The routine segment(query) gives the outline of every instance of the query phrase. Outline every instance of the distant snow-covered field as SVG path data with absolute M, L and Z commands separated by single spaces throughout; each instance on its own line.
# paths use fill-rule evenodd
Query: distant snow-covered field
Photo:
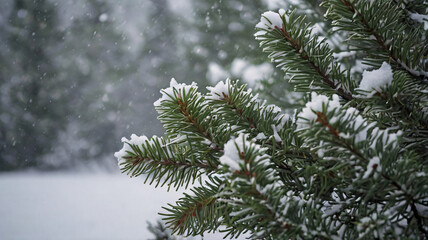
M 182 193 L 173 191 L 167 192 L 165 188 L 157 188 L 142 183 L 143 178 L 131 179 L 125 175 L 101 173 L 92 174 L 86 173 L 73 174 L 69 173 L 7 173 L 0 175 L 0 239 L 19 240 L 42 239 L 69 240 L 83 239 L 94 240 L 101 239 L 142 240 L 154 237 L 147 229 L 146 221 L 154 222 L 161 217 L 157 213 L 164 210 L 160 207 L 170 203 L 174 203 Z M 208 236 L 204 239 L 222 239 L 219 234 Z

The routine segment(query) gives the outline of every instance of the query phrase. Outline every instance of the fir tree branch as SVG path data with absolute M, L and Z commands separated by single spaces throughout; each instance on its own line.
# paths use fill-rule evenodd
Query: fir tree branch
M 335 60 L 325 40 L 320 40 L 301 17 L 294 18 L 294 13 L 288 14 L 284 11 L 263 13 L 256 37 L 274 62 L 289 75 L 290 82 L 295 83 L 297 91 L 316 91 L 325 95 L 310 94 L 302 97 L 302 101 L 310 100 L 294 119 L 285 117 L 279 108 L 261 101 L 243 86 L 227 81 L 208 88 L 209 94 L 198 93 L 196 84 L 188 85 L 171 82 L 170 88 L 164 89 L 161 98 L 155 105 L 167 133 L 165 138 L 132 137 L 116 155 L 123 171 L 134 177 L 144 173 L 153 182 L 177 186 L 192 183 L 203 174 L 208 176 L 209 180 L 192 189 L 192 194 L 185 194 L 177 203 L 166 208 L 165 219 L 175 232 L 193 235 L 215 230 L 221 225 L 226 226 L 227 236 L 235 237 L 244 232 L 252 232 L 251 238 L 284 239 L 333 239 L 379 238 L 392 239 L 406 237 L 427 236 L 425 207 L 427 207 L 426 148 L 428 132 L 426 85 L 418 81 L 418 71 L 424 71 L 428 46 L 422 42 L 426 34 L 419 32 L 420 27 L 407 27 L 403 8 L 386 1 L 323 0 L 329 8 L 326 14 L 334 20 L 335 27 L 350 33 L 349 43 L 353 44 L 358 55 L 367 54 L 367 64 L 376 67 L 385 61 L 392 62 L 394 67 L 407 71 L 387 71 L 386 83 L 370 92 L 369 86 L 363 84 L 365 77 L 357 90 L 358 83 L 350 78 L 351 71 L 342 69 Z M 375 76 L 386 71 L 378 71 Z M 390 11 L 389 6 L 398 13 Z
M 345 91 L 337 84 L 332 80 L 330 79 L 330 75 L 326 72 L 321 70 L 319 66 L 315 64 L 315 62 L 310 59 L 308 53 L 305 51 L 303 46 L 301 45 L 294 39 L 291 36 L 287 31 L 284 24 L 283 24 L 281 29 L 277 26 L 275 26 L 275 29 L 279 30 L 287 41 L 291 44 L 294 49 L 295 52 L 300 55 L 301 58 L 306 61 L 311 67 L 314 70 L 322 77 L 323 81 L 333 89 L 337 90 L 340 96 L 347 100 L 348 101 L 352 100 L 353 98 L 351 94 Z
M 214 155 L 221 153 L 223 144 L 228 140 L 233 132 L 227 124 L 216 117 L 214 112 L 205 99 L 203 95 L 198 92 L 196 84 L 189 85 L 179 84 L 173 79 L 169 88 L 162 90 L 162 98 L 155 103 L 159 116 L 158 118 L 164 126 L 169 136 L 174 137 L 185 136 L 189 142 L 196 141 L 203 145 L 206 141 L 210 142 L 210 148 L 212 148 Z
M 150 184 L 156 181 L 156 186 L 167 184 L 178 188 L 185 185 L 187 187 L 191 182 L 193 183 L 202 173 L 211 174 L 219 171 L 217 160 L 213 158 L 205 153 L 201 153 L 193 150 L 188 146 L 171 143 L 168 139 L 155 137 L 148 139 L 144 136 L 138 137 L 133 135 L 130 140 L 123 139 L 124 145 L 123 149 L 116 153 L 122 173 L 126 173 L 132 177 L 136 177 L 145 174 L 146 178 L 145 183 L 150 179 Z
M 173 233 L 191 235 L 200 235 L 208 230 L 216 230 L 221 223 L 220 219 L 224 217 L 224 212 L 227 211 L 227 206 L 224 202 L 218 201 L 221 195 L 222 190 L 223 180 L 216 178 L 211 178 L 210 181 L 206 181 L 203 186 L 192 189 L 193 196 L 185 193 L 184 196 L 177 201 L 175 206 L 169 204 L 169 208 L 163 208 L 168 212 L 160 214 L 164 216 L 163 220 L 165 220 L 167 224 L 173 231 Z
M 424 110 L 428 100 L 425 92 L 428 90 L 426 86 L 412 80 L 410 75 L 403 71 L 395 71 L 393 74 L 393 79 L 391 84 L 388 88 L 378 92 L 371 97 L 366 98 L 358 95 L 354 96 L 359 99 L 359 109 L 363 109 L 364 115 L 367 118 L 378 123 L 383 128 L 395 126 L 404 132 L 404 140 L 402 143 L 408 149 L 416 151 L 420 154 L 420 159 L 424 159 L 427 155 L 427 150 L 426 143 L 423 139 L 428 139 L 428 113 Z
M 373 166 L 370 166 L 370 156 L 367 156 L 355 147 L 353 146 L 354 144 L 346 139 L 340 137 L 346 134 L 341 133 L 339 129 L 334 127 L 329 121 L 327 116 L 328 112 L 322 112 L 318 111 L 314 113 L 317 115 L 315 122 L 318 122 L 322 127 L 322 128 L 327 130 L 327 131 L 336 141 L 332 140 L 328 140 L 328 138 L 322 138 L 326 141 L 330 141 L 336 145 L 341 145 L 359 158 L 365 164 L 369 164 L 367 168 L 373 167 L 375 170 L 378 166 L 378 164 L 373 164 Z M 403 193 L 413 212 L 413 216 L 416 220 L 420 233 L 426 235 L 427 233 L 423 226 L 423 221 L 416 207 L 416 201 L 413 195 L 404 188 L 398 182 L 387 175 L 385 171 L 382 171 L 379 175 L 386 180 L 388 184 L 392 186 L 397 190 Z M 387 149 L 381 149 L 384 151 L 394 151 L 388 147 L 391 145 L 386 145 L 385 148 Z M 371 202 L 375 202 L 374 198 L 366 199 Z M 386 190 L 389 192 L 393 192 L 392 188 L 391 190 Z M 340 128 L 342 124 L 336 125 Z M 350 124 L 345 122 L 345 126 Z M 378 141 L 382 141 L 382 138 L 378 140 Z M 328 106 L 327 104 L 326 108 L 327 110 Z M 341 119 L 347 119 L 342 117 Z M 390 159 L 393 156 L 389 156 Z M 381 199 L 382 202 L 385 201 Z
M 160 161 L 155 161 L 154 163 L 153 159 L 147 158 L 143 158 L 139 156 L 128 156 L 123 159 L 128 160 L 132 161 L 132 166 L 134 166 L 141 163 L 146 162 L 146 164 L 171 166 L 170 165 L 176 166 L 195 167 L 206 169 L 212 171 L 217 169 L 217 167 L 211 165 L 199 163 L 181 162 L 173 160 L 172 158 L 168 159 L 162 158 L 162 160 Z
M 412 31 L 404 33 L 404 30 L 401 18 L 403 14 L 402 10 L 391 2 L 387 1 L 375 1 L 372 3 L 368 1 L 330 0 L 322 3 L 329 5 L 331 11 L 328 12 L 328 17 L 334 18 L 333 24 L 340 28 L 355 34 L 351 34 L 351 39 L 361 40 L 354 42 L 354 46 L 360 49 L 368 49 L 368 46 L 360 45 L 370 41 L 370 36 L 372 36 L 380 49 L 387 58 L 379 62 L 392 60 L 399 66 L 410 74 L 416 77 L 422 76 L 424 78 L 428 77 L 428 72 L 424 71 L 422 66 L 420 70 L 414 68 L 420 65 L 422 60 L 427 58 L 428 50 L 428 45 L 418 42 L 421 34 L 419 29 L 413 29 Z M 377 59 L 382 59 L 383 55 L 375 51 L 367 52 L 368 56 L 374 56 L 376 59 L 366 59 L 366 61 L 375 63 Z M 345 11 L 349 11 L 349 15 L 345 13 L 340 6 L 339 2 L 345 6 Z M 357 18 L 361 25 L 359 25 L 353 18 Z M 388 11 L 388 15 L 385 13 L 382 11 Z M 357 39 L 362 36 L 365 39 Z
M 324 127 L 328 128 L 330 133 L 338 140 L 338 143 L 342 143 L 345 148 L 347 149 L 356 156 L 361 159 L 368 163 L 369 161 L 355 148 L 348 142 L 339 135 L 339 131 L 329 124 L 327 117 L 324 113 L 320 112 L 316 112 L 317 117 L 316 122 L 318 122 Z
M 200 124 L 198 123 L 197 118 L 192 115 L 189 110 L 187 104 L 183 102 L 180 95 L 178 95 L 177 100 L 178 104 L 180 107 L 179 111 L 184 115 L 185 119 L 185 121 L 192 125 L 196 130 L 200 134 L 207 139 L 213 143 L 215 143 L 215 139 L 209 134 L 209 128 L 205 128 Z M 215 145 L 213 149 L 217 151 L 221 151 L 223 147 L 216 145 Z
M 238 85 L 238 81 L 234 82 L 227 80 L 225 84 L 221 81 L 218 85 L 224 84 L 227 90 L 217 93 L 214 87 L 211 92 L 207 97 L 214 109 L 216 109 L 221 118 L 228 119 L 229 123 L 235 125 L 237 129 L 242 130 L 250 134 L 255 136 L 261 133 L 265 136 L 272 136 L 276 130 L 278 132 L 285 128 L 289 127 L 290 120 L 288 116 L 284 114 L 281 114 L 281 109 L 274 105 L 267 105 L 258 98 L 258 95 L 253 95 L 250 90 L 245 92 L 246 85 Z M 280 144 L 281 140 L 277 139 L 278 144 Z M 272 129 L 274 125 L 276 129 Z
M 405 189 L 402 188 L 400 184 L 393 180 L 388 176 L 384 174 L 381 174 L 382 177 L 391 182 L 392 185 L 397 189 L 405 194 L 406 198 L 410 203 L 411 211 L 413 212 L 413 216 L 416 220 L 418 228 L 421 234 L 423 234 L 425 238 L 428 238 L 428 232 L 424 227 L 423 221 L 419 212 L 416 207 L 415 203 L 417 202 L 412 195 L 408 193 Z
M 270 27 L 263 26 L 263 16 L 269 22 L 271 20 L 262 15 L 262 20 L 257 27 L 260 31 L 256 35 L 256 39 L 260 41 L 260 44 L 265 52 L 269 52 L 273 62 L 278 62 L 278 67 L 281 67 L 286 73 L 291 74 L 290 81 L 297 83 L 296 89 L 303 92 L 326 90 L 324 91 L 338 93 L 342 98 L 348 101 L 353 100 L 352 92 L 354 85 L 347 76 L 344 75 L 337 64 L 333 61 L 332 52 L 324 41 L 318 42 L 318 36 L 311 33 L 310 25 L 304 25 L 304 18 L 298 17 L 294 20 L 294 11 L 289 15 L 286 14 L 280 15 L 282 22 L 281 27 L 277 24 Z

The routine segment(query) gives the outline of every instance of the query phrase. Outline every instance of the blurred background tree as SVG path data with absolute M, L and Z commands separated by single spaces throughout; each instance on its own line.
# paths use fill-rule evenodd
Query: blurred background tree
M 0 88 L 1 92 L 0 115 L 0 170 L 9 170 L 33 167 L 40 169 L 74 168 L 79 162 L 102 161 L 107 154 L 111 155 L 116 143 L 111 137 L 115 135 L 115 121 L 116 111 L 119 107 L 118 102 L 109 101 L 115 84 L 127 76 L 132 69 L 131 63 L 134 59 L 127 54 L 127 39 L 116 30 L 114 22 L 110 20 L 111 6 L 106 1 L 92 0 L 86 2 L 80 7 L 86 11 L 79 18 L 72 16 L 68 24 L 60 17 L 58 4 L 47 0 L 17 0 L 6 2 L 2 11 L 3 18 L 0 24 L 3 33 L 0 39 L 2 48 L 1 55 Z
M 114 86 L 120 83 L 120 79 L 128 78 L 130 72 L 135 70 L 127 51 L 128 40 L 116 30 L 111 18 L 112 14 L 111 6 L 103 0 L 91 0 L 87 3 L 86 12 L 82 17 L 73 19 L 71 25 L 65 33 L 64 41 L 57 46 L 55 60 L 61 67 L 57 80 L 69 84 L 63 91 L 69 92 L 68 102 L 72 107 L 67 114 L 67 123 L 64 130 L 59 133 L 55 144 L 51 152 L 44 156 L 43 167 L 58 168 L 67 168 L 76 166 L 80 162 L 100 162 L 106 159 L 117 142 L 110 137 L 115 136 L 117 127 L 115 122 L 120 100 L 114 90 Z
M 254 38 L 254 26 L 259 20 L 261 11 L 289 6 L 285 0 L 260 0 L 248 2 L 241 0 L 183 0 L 179 1 L 161 0 L 147 0 L 136 3 L 132 1 L 117 2 L 112 0 L 67 1 L 57 0 L 5 0 L 0 10 L 0 29 L 3 33 L 0 37 L 0 171 L 31 168 L 48 170 L 99 167 L 116 170 L 112 155 L 119 145 L 120 136 L 143 132 L 150 135 L 163 133 L 152 104 L 159 96 L 159 89 L 166 87 L 173 76 L 182 82 L 197 82 L 203 88 L 227 77 L 238 78 L 256 88 L 269 88 L 273 91 L 264 91 L 274 96 L 269 100 L 274 102 L 276 97 L 281 96 L 289 86 L 270 64 L 262 63 L 265 57 Z
M 0 168 L 4 170 L 35 166 L 38 158 L 49 151 L 57 132 L 64 129 L 64 124 L 67 120 L 67 111 L 70 106 L 65 102 L 69 99 L 68 93 L 61 90 L 67 88 L 67 82 L 58 81 L 59 69 L 52 54 L 55 45 L 61 42 L 63 34 L 58 28 L 58 21 L 55 6 L 46 0 L 16 0 L 7 14 L 8 18 L 1 21 L 1 50 L 0 82 L 1 86 L 0 117 Z M 56 109 L 55 105 L 63 106 Z

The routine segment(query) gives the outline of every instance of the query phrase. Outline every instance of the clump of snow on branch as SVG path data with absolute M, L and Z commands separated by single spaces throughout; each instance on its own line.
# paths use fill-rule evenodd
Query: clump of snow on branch
M 256 33 L 256 36 L 265 34 L 268 30 L 269 31 L 276 28 L 274 27 L 281 28 L 282 28 L 283 22 L 282 16 L 283 17 L 284 17 L 287 22 L 289 16 L 285 15 L 285 10 L 281 8 L 278 12 L 268 11 L 262 14 L 260 21 L 256 26 L 260 31 Z
M 375 157 L 371 158 L 367 166 L 366 171 L 363 176 L 363 178 L 368 178 L 371 174 L 373 171 L 378 172 L 382 171 L 381 170 L 380 160 L 379 157 Z
M 360 83 L 359 88 L 357 88 L 357 90 L 361 90 L 362 94 L 357 96 L 362 98 L 371 97 L 377 92 L 381 92 L 382 90 L 390 85 L 393 79 L 393 74 L 391 66 L 387 63 L 383 62 L 382 66 L 379 69 L 370 71 L 364 71 L 362 80 Z
M 225 98 L 225 96 L 229 96 L 230 80 L 231 79 L 227 79 L 225 82 L 221 81 L 216 84 L 216 86 L 212 87 L 208 87 L 206 88 L 210 91 L 210 95 L 205 98 L 215 100 L 220 100 Z
M 219 159 L 222 165 L 230 166 L 229 167 L 231 171 L 239 171 L 241 168 L 239 164 L 245 163 L 244 162 L 240 157 L 240 153 L 243 149 L 244 147 L 244 143 L 242 140 L 242 136 L 238 136 L 238 140 L 234 139 L 229 140 L 224 146 L 224 155 Z
M 323 95 L 319 95 L 315 92 L 311 92 L 311 101 L 307 102 L 304 109 L 298 114 L 298 119 L 297 123 L 299 128 L 302 128 L 309 125 L 307 124 L 317 119 L 317 115 L 316 112 L 323 112 L 323 108 L 327 108 L 327 112 L 333 111 L 334 109 L 342 107 L 339 101 L 339 96 L 335 94 L 333 96 L 331 101 L 327 96 Z
M 376 151 L 376 145 L 381 144 L 383 148 L 388 147 L 394 148 L 397 147 L 398 137 L 402 135 L 402 131 L 392 132 L 390 128 L 384 130 L 377 127 L 375 122 L 370 122 L 362 116 L 358 110 L 352 107 L 345 108 L 341 106 L 338 95 L 333 95 L 331 100 L 326 96 L 312 93 L 312 100 L 307 103 L 305 108 L 298 114 L 297 124 L 297 128 L 302 130 L 309 129 L 321 119 L 316 113 L 323 113 L 324 119 L 329 125 L 339 125 L 335 127 L 336 137 L 348 142 L 351 142 L 355 144 L 362 142 L 367 142 L 367 147 Z M 312 149 L 317 151 L 319 157 L 323 157 L 329 144 L 321 141 L 320 144 Z M 370 166 L 364 176 L 367 176 L 371 173 Z M 380 160 L 382 156 L 382 152 L 376 152 Z M 373 162 L 372 165 L 376 164 L 380 166 L 379 162 Z M 331 128 L 326 130 L 331 132 Z M 377 159 L 374 158 L 371 160 L 375 161 Z M 332 116 L 328 118 L 325 116 Z
M 343 52 L 333 53 L 333 57 L 338 60 L 340 61 L 345 58 L 355 56 L 357 52 L 355 51 L 341 51 Z
M 359 142 L 364 141 L 368 139 L 373 139 L 371 147 L 374 148 L 378 139 L 381 138 L 384 146 L 391 144 L 395 147 L 397 138 L 403 133 L 400 131 L 393 133 L 389 133 L 389 129 L 382 130 L 375 126 L 375 122 L 370 123 L 360 115 L 358 110 L 354 108 L 350 107 L 340 117 L 340 119 L 345 120 L 351 120 L 353 129 L 359 132 L 354 136 L 355 142 Z M 338 118 L 330 120 L 333 124 Z M 342 132 L 341 136 L 343 137 L 345 136 Z
M 131 145 L 141 146 L 142 145 L 147 141 L 148 141 L 148 138 L 145 136 L 137 136 L 136 134 L 132 134 L 130 139 L 125 138 L 127 137 L 122 137 L 121 142 L 124 143 L 122 149 L 117 152 L 115 152 L 114 156 L 117 158 L 119 165 L 125 160 L 124 157 L 128 156 L 128 152 L 133 152 Z
M 167 100 L 173 100 L 177 98 L 176 93 L 180 94 L 187 93 L 192 89 L 196 89 L 195 90 L 198 88 L 196 83 L 193 82 L 191 85 L 189 85 L 182 83 L 179 84 L 173 77 L 170 82 L 170 87 L 163 89 L 160 91 L 162 95 L 154 104 L 155 108 L 156 107 L 160 106 L 161 102 Z
M 358 110 L 352 107 L 349 107 L 336 117 L 332 117 L 329 121 L 332 125 L 338 121 L 350 121 L 348 131 L 339 133 L 339 137 L 346 139 L 350 138 L 352 134 L 355 143 L 357 143 L 369 140 L 371 143 L 370 148 L 375 149 L 377 144 L 380 139 L 382 144 L 385 147 L 391 145 L 394 149 L 397 144 L 397 138 L 402 135 L 402 130 L 395 133 L 390 133 L 389 129 L 382 130 L 377 127 L 375 122 L 371 123 L 367 120 L 363 118 Z M 352 133 L 352 131 L 356 131 L 356 133 Z
M 428 30 L 428 15 L 426 15 L 415 13 L 411 13 L 410 16 L 411 19 L 420 23 L 423 23 L 424 25 L 424 30 Z
M 239 171 L 241 170 L 241 166 L 243 166 L 246 164 L 245 159 L 245 153 L 248 149 L 253 148 L 258 152 L 265 151 L 260 146 L 248 139 L 248 134 L 240 133 L 237 138 L 233 138 L 228 141 L 224 146 L 224 154 L 219 159 L 222 165 L 228 166 L 232 172 Z M 262 157 L 258 156 L 253 160 L 258 163 Z

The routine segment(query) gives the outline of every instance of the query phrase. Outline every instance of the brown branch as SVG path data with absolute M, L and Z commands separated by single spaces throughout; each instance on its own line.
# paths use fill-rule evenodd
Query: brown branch
M 292 224 L 288 222 L 283 222 L 279 220 L 276 216 L 276 215 L 271 209 L 267 208 L 268 211 L 271 216 L 274 220 L 278 222 L 282 229 L 287 230 L 289 230 L 292 226 L 293 228 L 293 224 Z M 260 197 L 263 201 L 267 202 L 268 199 L 261 194 L 260 192 L 256 190 Z
M 256 124 L 254 120 L 254 119 L 247 117 L 243 116 L 243 112 L 242 109 L 237 107 L 234 103 L 229 96 L 227 96 L 223 91 L 222 93 L 224 98 L 231 107 L 231 109 L 236 111 L 238 116 L 241 118 L 246 119 L 250 125 L 250 128 L 257 128 Z
M 205 138 L 210 140 L 213 144 L 214 142 L 212 138 L 208 133 L 197 121 L 196 117 L 195 117 L 188 111 L 187 106 L 181 99 L 181 97 L 179 94 L 177 97 L 177 101 L 180 107 L 179 111 L 186 117 L 186 121 L 188 122 L 196 128 L 200 134 L 204 136 Z M 214 150 L 219 151 L 223 149 L 215 144 Z
M 410 202 L 410 206 L 413 213 L 413 217 L 415 218 L 420 232 L 425 235 L 425 238 L 428 238 L 428 231 L 425 230 L 423 220 L 416 207 L 416 201 L 413 197 L 413 196 L 406 192 L 397 182 L 393 180 L 389 177 L 383 174 L 381 176 L 390 181 L 392 185 L 396 187 L 399 190 L 403 192 L 406 197 Z
M 392 52 L 389 51 L 389 48 L 381 38 L 368 23 L 362 14 L 358 12 L 352 4 L 346 0 L 341 0 L 352 12 L 357 14 L 360 18 L 360 20 L 371 34 L 373 35 L 380 46 L 385 50 L 389 52 L 389 57 L 395 60 L 395 61 L 397 60 L 393 58 L 393 56 Z
M 353 13 L 360 17 L 360 20 L 366 28 L 369 33 L 373 36 L 374 36 L 377 42 L 384 51 L 388 53 L 388 57 L 396 62 L 401 65 L 406 65 L 398 59 L 399 58 L 394 57 L 394 53 L 392 48 L 390 48 L 390 44 L 386 44 L 386 43 L 382 38 L 381 36 L 376 33 L 375 29 L 370 26 L 368 22 L 362 14 L 356 10 L 356 9 L 352 4 L 352 3 L 346 0 L 341 0 Z M 407 69 L 410 69 L 407 65 L 406 68 L 402 66 L 409 74 L 414 76 L 416 75 Z
M 339 87 L 330 79 L 330 75 L 322 71 L 314 62 L 309 59 L 308 54 L 302 54 L 304 53 L 303 48 L 299 43 L 294 40 L 286 30 L 284 23 L 280 29 L 278 26 L 275 26 L 276 29 L 280 31 L 285 38 L 292 46 L 295 50 L 295 52 L 299 54 L 303 59 L 307 61 L 312 68 L 322 77 L 324 82 L 339 93 L 340 96 L 349 101 L 353 99 L 352 95 L 348 93 L 343 89 Z
M 339 135 L 339 133 L 334 127 L 330 125 L 326 116 L 321 112 L 317 112 L 317 117 L 316 121 L 321 123 L 324 127 L 327 127 L 330 131 L 337 139 L 342 140 L 342 139 Z M 362 159 L 367 161 L 367 159 L 360 153 L 355 149 L 348 143 L 345 141 L 341 141 L 345 144 L 346 148 L 356 155 Z
M 207 164 L 197 163 L 179 162 L 173 161 L 175 160 L 171 158 L 169 159 L 162 158 L 162 161 L 152 161 L 153 159 L 148 158 L 144 158 L 139 156 L 131 157 L 133 156 L 127 156 L 129 157 L 124 157 L 124 159 L 129 160 L 135 160 L 132 162 L 132 166 L 134 166 L 140 163 L 145 162 L 150 162 L 155 163 L 159 165 L 163 165 L 165 166 L 169 165 L 182 166 L 194 167 L 207 168 L 216 168 Z
M 413 213 L 413 217 L 416 219 L 419 231 L 420 231 L 426 236 L 424 237 L 428 237 L 428 233 L 423 227 L 423 221 L 417 210 L 413 196 L 406 192 L 397 182 L 393 180 L 389 177 L 383 174 L 381 174 L 382 177 L 391 182 L 391 184 L 397 188 L 399 190 L 403 192 L 406 197 L 410 202 L 411 209 Z M 318 117 L 316 121 L 321 123 L 324 127 L 327 127 L 334 136 L 340 140 L 341 140 L 337 130 L 332 127 L 328 122 L 327 118 L 326 117 L 323 113 L 319 112 L 316 113 Z M 367 159 L 355 149 L 346 142 L 344 142 L 346 148 L 359 157 L 364 160 L 368 162 L 368 159 Z M 373 165 L 373 168 L 376 169 L 378 165 Z
M 288 229 L 292 227 L 289 223 L 280 221 L 272 210 L 268 208 L 266 208 L 268 211 L 272 219 L 276 221 L 282 228 L 287 230 Z M 242 171 L 238 170 L 234 172 L 234 174 L 248 177 L 249 179 L 253 177 L 255 180 L 259 176 L 257 176 L 256 172 L 250 171 L 246 169 Z M 246 195 L 252 195 L 258 198 L 267 203 L 268 202 L 268 198 L 266 197 L 259 191 L 255 188 L 255 185 L 253 185 L 253 190 L 249 192 L 246 193 Z M 245 162 L 250 163 L 250 159 L 247 159 L 244 152 L 240 152 L 240 158 L 245 161 Z
M 191 207 L 186 209 L 188 211 L 183 211 L 182 214 L 183 214 L 175 223 L 174 229 L 175 228 L 183 228 L 183 222 L 189 217 L 196 217 L 196 212 L 201 210 L 209 205 L 214 204 L 215 204 L 216 201 L 218 197 L 213 197 L 211 196 L 206 199 L 202 199 L 202 201 L 196 202 L 193 203 L 195 204 Z
M 318 112 L 316 113 L 317 117 L 316 121 L 321 123 L 323 126 L 328 128 L 332 134 L 336 136 L 337 137 L 339 137 L 338 131 L 335 129 L 328 123 L 327 118 L 322 112 Z
M 178 94 L 177 100 L 180 107 L 180 112 L 186 117 L 186 121 L 190 123 L 195 127 L 196 127 L 199 132 L 203 135 L 208 138 L 208 134 L 204 131 L 203 127 L 197 123 L 196 119 L 193 115 L 188 112 L 186 104 L 182 101 L 179 95 Z

